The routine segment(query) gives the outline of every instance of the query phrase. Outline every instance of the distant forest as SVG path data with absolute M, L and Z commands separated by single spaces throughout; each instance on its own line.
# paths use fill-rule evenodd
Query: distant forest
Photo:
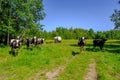
M 60 36 L 64 39 L 77 39 L 83 36 L 87 38 L 88 39 L 104 39 L 102 38 L 107 39 L 120 39 L 120 30 L 116 29 L 111 30 L 107 31 L 99 31 L 95 32 L 92 28 L 88 30 L 87 30 L 80 28 L 71 28 L 57 27 L 56 30 L 50 31 L 51 32 L 44 31 L 40 32 L 40 35 L 38 35 L 47 39 L 53 39 L 53 37 L 58 36 Z

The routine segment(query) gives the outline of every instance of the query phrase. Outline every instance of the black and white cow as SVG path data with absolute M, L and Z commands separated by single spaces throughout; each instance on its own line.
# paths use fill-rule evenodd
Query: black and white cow
M 27 48 L 33 47 L 35 45 L 36 47 L 39 43 L 41 46 L 44 42 L 44 38 L 40 38 L 34 37 L 32 38 L 30 38 L 26 39 L 26 42 Z
M 35 42 L 35 38 L 27 38 L 26 40 L 26 44 L 27 48 L 30 48 L 32 45 L 32 48 Z
M 23 41 L 23 37 L 21 36 L 17 36 L 18 41 L 19 39 L 20 45 L 22 45 Z
M 55 37 L 54 38 L 54 42 L 56 43 L 60 43 L 62 40 L 61 36 L 57 36 Z
M 20 50 L 21 44 L 21 43 L 19 39 L 11 39 L 10 42 L 11 49 L 12 55 L 16 56 L 18 53 L 19 48 Z
M 82 38 L 79 38 L 78 42 L 78 46 L 80 46 L 80 51 L 85 53 L 86 47 L 86 42 L 85 37 L 80 37 Z
M 102 50 L 104 45 L 106 41 L 106 39 L 96 39 L 94 40 L 93 41 L 93 48 L 95 49 L 96 46 L 100 47 L 101 51 Z
M 36 38 L 36 42 L 35 43 L 36 45 L 40 44 L 41 46 L 44 42 L 44 38 Z
M 20 40 L 18 39 L 11 39 L 10 44 L 11 47 L 17 49 L 15 48 L 20 48 L 21 44 L 20 45 Z

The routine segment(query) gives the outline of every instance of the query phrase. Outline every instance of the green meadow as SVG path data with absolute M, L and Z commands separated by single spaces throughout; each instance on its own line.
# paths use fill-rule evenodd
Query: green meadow
M 77 40 L 63 40 L 62 43 L 58 43 L 56 44 L 51 40 L 46 40 L 45 44 L 44 44 L 40 47 L 34 47 L 33 50 L 29 50 L 25 48 L 27 47 L 24 45 L 21 47 L 17 56 L 14 56 L 10 54 L 11 48 L 8 46 L 1 46 L 0 49 L 0 80 L 53 80 L 84 80 L 85 77 L 88 72 L 89 65 L 93 63 L 94 62 L 96 63 L 95 67 L 97 75 L 97 80 L 120 80 L 120 41 L 118 40 L 110 40 L 106 41 L 105 45 L 102 51 L 100 51 L 99 47 L 96 47 L 94 51 L 93 52 L 93 47 L 92 40 L 87 40 L 86 50 L 86 54 L 80 52 L 80 49 L 78 45 L 77 47 Z

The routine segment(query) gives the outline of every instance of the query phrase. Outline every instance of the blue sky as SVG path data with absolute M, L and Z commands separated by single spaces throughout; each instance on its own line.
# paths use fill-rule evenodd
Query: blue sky
M 110 30 L 114 28 L 114 26 L 113 22 L 110 21 L 110 17 L 114 11 L 116 9 L 120 10 L 120 4 L 118 4 L 118 0 L 43 0 L 44 7 L 44 11 L 46 14 L 46 15 L 45 19 L 41 21 L 41 24 L 45 25 L 44 28 L 47 31 L 51 31 L 56 29 L 56 27 L 75 28 L 79 28 L 88 29 L 92 28 L 95 31 L 105 31 Z

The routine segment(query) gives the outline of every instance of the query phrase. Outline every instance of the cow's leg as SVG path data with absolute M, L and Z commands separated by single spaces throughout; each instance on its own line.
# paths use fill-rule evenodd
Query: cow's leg
M 84 46 L 81 46 L 80 48 L 80 52 L 83 53 L 84 53 Z
M 30 46 L 28 41 L 26 44 L 27 49 L 29 49 L 29 45 Z
M 82 53 L 82 46 L 80 46 L 80 53 Z
M 20 48 L 16 48 L 16 55 L 18 55 Z
M 12 46 L 11 49 L 10 54 L 14 55 L 14 48 Z
M 30 50 L 33 50 L 34 44 L 33 42 L 30 47 Z
M 86 46 L 83 47 L 84 53 L 85 55 L 86 53 Z
M 16 48 L 13 48 L 13 56 L 16 56 Z
M 103 48 L 103 46 L 100 46 L 100 50 L 104 49 Z
M 95 51 L 95 47 L 97 46 L 93 45 L 93 51 Z

